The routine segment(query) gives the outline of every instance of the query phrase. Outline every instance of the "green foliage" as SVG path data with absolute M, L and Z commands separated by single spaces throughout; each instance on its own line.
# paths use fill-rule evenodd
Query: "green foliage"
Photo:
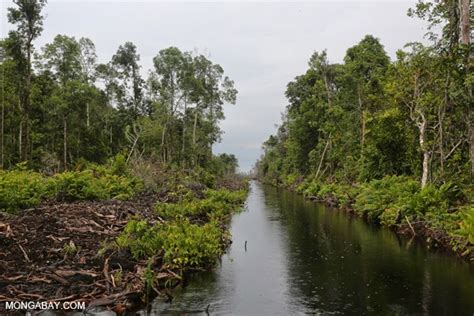
M 196 180 L 201 183 L 205 185 L 206 187 L 213 188 L 216 186 L 217 181 L 216 176 L 207 170 L 203 168 L 197 168 L 196 172 L 195 170 L 196 176 Z
M 315 197 L 319 199 L 324 200 L 332 199 L 340 205 L 343 206 L 348 206 L 352 202 L 358 191 L 358 188 L 350 185 L 333 183 L 323 183 L 313 180 L 304 186 L 300 186 L 298 189 L 307 197 Z
M 374 180 L 361 186 L 360 192 L 357 196 L 354 206 L 356 211 L 374 221 L 380 221 L 383 225 L 391 226 L 399 223 L 406 218 L 421 218 L 428 222 L 431 226 L 443 228 L 449 231 L 453 231 L 458 215 L 449 213 L 448 210 L 454 205 L 462 201 L 463 197 L 458 187 L 451 183 L 446 183 L 439 187 L 433 185 L 429 185 L 422 189 L 414 179 L 407 177 L 387 176 L 380 180 Z
M 129 175 L 129 169 L 126 161 L 126 157 L 122 154 L 117 154 L 117 155 L 109 160 L 109 166 L 110 172 L 114 175 L 121 176 L 125 176 Z
M 137 178 L 115 175 L 116 169 L 95 165 L 90 165 L 91 169 L 79 171 L 70 171 L 61 173 L 51 176 L 45 176 L 40 173 L 25 169 L 24 165 L 20 165 L 19 168 L 9 171 L 0 170 L 0 210 L 8 212 L 14 212 L 26 208 L 38 205 L 43 200 L 47 198 L 54 198 L 67 201 L 82 200 L 121 199 L 127 199 L 131 197 L 142 188 L 141 182 Z
M 245 200 L 247 195 L 247 190 L 242 190 L 232 191 L 225 189 L 216 190 L 208 189 L 205 193 L 206 198 L 212 201 L 217 202 L 221 202 L 229 206 L 234 205 L 238 205 L 243 204 Z
M 159 215 L 166 218 L 185 217 L 190 217 L 221 218 L 230 214 L 238 208 L 245 200 L 247 193 L 245 190 L 231 191 L 225 189 L 217 190 L 209 189 L 205 191 L 205 198 L 200 200 L 188 195 L 188 198 L 183 199 L 177 203 L 158 203 L 155 208 Z
M 406 177 L 387 176 L 379 180 L 374 180 L 361 186 L 359 195 L 358 193 L 354 207 L 356 211 L 366 216 L 371 220 L 376 221 L 380 221 L 385 224 L 395 224 L 400 212 L 405 213 L 413 214 L 407 206 L 411 203 L 413 197 L 420 189 L 419 184 L 413 179 Z
M 115 199 L 128 199 L 136 192 L 139 187 L 136 180 L 125 177 L 112 174 L 106 174 L 100 175 L 96 174 L 91 170 L 86 170 L 82 171 L 73 171 L 61 173 L 54 176 L 53 179 L 55 194 L 58 199 L 67 201 L 78 200 L 97 200 L 114 198 Z
M 163 245 L 163 237 L 160 233 L 158 225 L 153 226 L 149 224 L 144 220 L 130 220 L 127 224 L 120 236 L 116 239 L 117 245 L 121 248 L 128 248 L 134 258 L 150 257 L 157 253 L 159 249 L 161 249 Z
M 308 188 L 311 183 L 307 178 L 306 180 L 302 181 L 296 188 L 296 192 L 300 194 L 304 194 L 304 193 Z M 313 191 L 312 189 L 311 191 Z
M 147 78 L 143 78 L 138 49 L 132 42 L 126 42 L 119 46 L 109 62 L 99 64 L 94 43 L 89 38 L 77 38 L 64 34 L 56 35 L 53 40 L 39 49 L 35 47 L 34 41 L 42 34 L 44 17 L 42 12 L 47 0 L 22 0 L 13 2 L 8 11 L 8 21 L 13 25 L 5 38 L 0 40 L 1 97 L 5 115 L 2 120 L 2 157 L 0 164 L 2 168 L 12 168 L 17 162 L 27 161 L 30 168 L 51 174 L 71 169 L 78 162 L 85 161 L 103 164 L 120 152 L 123 156 L 116 156 L 114 175 L 124 175 L 125 163 L 135 159 L 152 158 L 162 165 L 176 164 L 183 168 L 204 167 L 216 176 L 236 172 L 237 161 L 234 155 L 222 154 L 216 157 L 212 153 L 212 145 L 219 141 L 222 132 L 218 123 L 224 119 L 224 104 L 235 104 L 237 93 L 233 81 L 225 75 L 224 69 L 201 54 L 182 51 L 174 46 L 158 50 Z M 212 186 L 213 179 L 209 175 L 205 182 Z
M 474 208 L 472 205 L 469 207 L 467 207 L 462 216 L 462 219 L 459 225 L 459 229 L 454 233 L 457 235 L 463 237 L 472 245 L 474 245 Z
M 133 256 L 137 259 L 147 258 L 157 254 L 161 249 L 164 253 L 163 258 L 165 264 L 181 269 L 188 268 L 200 268 L 212 266 L 224 251 L 222 240 L 229 238 L 228 234 L 222 230 L 217 222 L 210 222 L 203 225 L 192 224 L 186 219 L 182 219 L 169 223 L 163 223 L 152 225 L 143 220 L 141 221 L 133 220 L 128 223 L 122 234 L 118 237 L 117 241 L 118 247 L 129 249 Z
M 184 220 L 172 225 L 167 226 L 164 233 L 166 237 L 164 240 L 163 248 L 165 252 L 164 258 L 165 262 L 175 265 L 181 268 L 186 267 L 195 268 L 208 267 L 214 265 L 216 260 L 223 254 L 224 250 L 221 240 L 230 237 L 224 233 L 217 222 L 211 222 L 202 226 L 194 224 L 190 224 L 187 220 Z
M 73 241 L 72 240 L 68 242 L 70 243 L 65 243 L 63 247 L 63 250 L 66 255 L 73 255 L 77 254 L 80 250 L 80 247 L 77 247 Z
M 299 179 L 301 178 L 298 174 L 294 173 L 292 174 L 288 174 L 283 180 L 283 185 L 288 188 L 293 187 L 298 184 Z
M 0 170 L 0 210 L 8 212 L 14 212 L 20 209 L 31 207 L 40 203 L 42 199 L 53 195 L 50 184 L 50 180 L 39 173 L 27 170 L 20 170 L 4 171 Z

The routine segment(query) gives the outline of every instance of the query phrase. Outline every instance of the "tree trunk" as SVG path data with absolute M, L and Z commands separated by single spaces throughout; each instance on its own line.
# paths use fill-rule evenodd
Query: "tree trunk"
M 430 156 L 429 152 L 426 147 L 427 147 L 426 142 L 426 137 L 427 121 L 424 115 L 425 114 L 421 114 L 421 121 L 418 125 L 419 129 L 419 142 L 420 148 L 423 154 L 422 171 L 421 186 L 423 189 L 426 185 L 428 181 L 429 169 L 429 160 Z
M 89 127 L 90 125 L 90 106 L 88 101 L 86 104 L 86 126 Z
M 187 101 L 185 97 L 184 106 L 183 121 L 182 140 L 181 156 L 182 164 L 182 165 L 184 169 L 185 161 L 185 146 L 186 128 L 186 119 Z
M 361 150 L 361 155 L 362 155 L 365 144 L 366 123 L 365 118 L 365 113 L 363 107 L 362 98 L 359 86 L 357 90 L 358 95 L 359 111 L 360 111 L 361 121 L 361 138 L 360 142 Z
M 21 140 L 21 161 L 27 161 L 28 159 L 29 138 L 29 115 L 26 111 L 24 114 L 23 123 L 23 130 L 21 134 L 22 139 Z
M 460 18 L 459 24 L 460 32 L 460 42 L 467 45 L 469 44 L 471 39 L 470 20 L 471 16 L 470 11 L 470 0 L 459 0 Z
M 22 117 L 19 126 L 18 144 L 19 155 L 20 161 L 22 157 L 22 151 L 23 147 L 22 143 L 23 135 L 23 119 Z
M 324 160 L 325 155 L 331 140 L 331 134 L 330 134 L 327 141 L 322 154 L 318 165 L 317 171 L 315 176 L 316 180 L 319 176 L 319 175 L 321 168 L 322 164 Z
M 192 162 L 194 167 L 196 163 L 196 155 L 197 157 L 196 150 L 196 131 L 197 127 L 198 115 L 197 106 L 196 109 L 194 119 L 192 139 L 193 155 L 193 160 Z
M 28 159 L 30 131 L 29 113 L 30 111 L 30 99 L 31 79 L 32 75 L 31 66 L 32 41 L 31 34 L 27 41 L 27 73 L 25 83 L 25 89 L 23 99 L 24 126 L 24 130 L 22 134 L 22 153 L 21 157 L 20 157 L 22 161 L 27 161 Z
M 165 138 L 167 126 L 167 121 L 165 121 L 165 125 L 164 123 L 163 127 L 161 141 L 162 160 L 163 164 L 166 164 L 166 159 L 165 142 Z
M 440 104 L 438 111 L 438 128 L 439 140 L 438 144 L 440 159 L 440 178 L 444 183 L 444 164 L 445 160 L 444 143 L 444 125 L 443 125 L 446 109 L 448 107 L 449 99 L 449 91 L 450 77 L 448 72 L 446 78 L 444 96 L 444 103 Z
M 470 4 L 470 0 L 459 0 L 459 4 L 460 18 L 459 23 L 460 35 L 459 40 L 461 44 L 469 45 L 471 42 L 471 28 L 470 21 L 471 23 Z M 471 177 L 474 177 L 474 126 L 471 124 L 469 127 L 469 134 L 468 136 L 469 140 L 471 167 Z M 465 64 L 468 74 L 469 72 L 470 65 L 469 60 L 472 55 L 469 51 L 467 57 L 466 56 Z M 468 88 L 468 93 L 472 98 L 472 88 L 470 85 Z M 468 118 L 472 118 L 472 111 L 468 109 Z M 469 119 L 470 123 L 472 121 Z
M 329 88 L 329 84 L 327 76 L 327 74 L 324 74 L 324 80 L 327 96 L 328 106 L 330 107 L 332 106 L 331 93 Z
M 67 121 L 65 116 L 63 116 L 63 160 L 64 170 L 67 170 Z

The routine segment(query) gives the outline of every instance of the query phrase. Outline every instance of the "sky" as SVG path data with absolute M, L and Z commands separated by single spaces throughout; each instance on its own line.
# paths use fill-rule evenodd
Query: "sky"
M 327 49 L 329 62 L 342 62 L 347 49 L 356 44 L 368 33 L 380 39 L 389 55 L 394 58 L 395 52 L 409 42 L 422 41 L 426 29 L 424 21 L 407 17 L 407 9 L 415 5 L 416 0 L 390 1 L 293 1 L 289 2 L 255 1 L 214 1 L 210 2 L 190 1 L 85 1 L 49 0 L 45 10 L 44 31 L 34 44 L 38 48 L 52 41 L 56 34 L 90 38 L 95 44 L 99 62 L 108 62 L 121 44 L 129 40 L 136 45 L 141 58 L 142 71 L 145 76 L 152 65 L 152 58 L 162 49 L 173 46 L 185 51 L 195 51 L 207 55 L 213 62 L 222 65 L 226 75 L 233 79 L 238 92 L 236 105 L 225 104 L 226 119 L 220 124 L 224 132 L 221 143 L 214 145 L 214 153 L 228 152 L 237 156 L 242 171 L 248 171 L 261 154 L 261 143 L 275 132 L 287 103 L 284 93 L 288 82 L 307 69 L 307 61 L 313 52 Z M 7 7 L 12 6 L 12 0 L 1 0 L 1 37 L 5 36 L 11 27 L 6 20 Z

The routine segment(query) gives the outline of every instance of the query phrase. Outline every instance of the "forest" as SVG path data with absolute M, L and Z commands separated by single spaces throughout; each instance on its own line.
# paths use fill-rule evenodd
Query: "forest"
M 473 85 L 474 81 L 471 39 L 472 9 L 469 1 L 420 2 L 407 12 L 410 17 L 424 19 L 428 25 L 427 44 L 418 42 L 408 43 L 396 53 L 395 61 L 390 59 L 380 40 L 370 35 L 365 36 L 359 43 L 347 49 L 343 63 L 331 63 L 326 51 L 316 52 L 309 58 L 307 71 L 287 84 L 286 95 L 288 103 L 276 134 L 269 137 L 262 146 L 264 153 L 256 165 L 258 176 L 264 182 L 293 189 L 312 199 L 330 201 L 372 221 L 415 235 L 420 235 L 438 245 L 452 249 L 472 259 L 474 236 L 473 180 L 474 170 Z
M 160 50 L 153 59 L 153 68 L 143 77 L 137 47 L 131 42 L 126 42 L 119 46 L 109 62 L 105 64 L 98 64 L 94 43 L 88 38 L 76 38 L 60 34 L 51 42 L 40 48 L 34 47 L 34 41 L 41 35 L 43 22 L 42 10 L 47 1 L 17 1 L 18 8 L 9 8 L 8 21 L 16 27 L 0 42 L 1 52 L 1 94 L 2 106 L 0 146 L 0 166 L 4 169 L 9 169 L 22 162 L 27 162 L 27 168 L 53 173 L 70 169 L 82 161 L 104 163 L 109 158 L 121 153 L 129 160 L 133 158 L 151 157 L 161 164 L 173 164 L 187 168 L 215 163 L 231 160 L 235 164 L 235 156 L 212 157 L 211 146 L 220 139 L 221 131 L 218 124 L 223 118 L 223 104 L 235 103 L 237 93 L 232 80 L 225 76 L 223 68 L 203 55 L 181 51 L 174 46 Z
M 45 0 L 14 0 L 7 17 L 12 29 L 0 42 L 0 98 L 1 102 L 0 149 L 0 314 L 5 307 L 4 302 L 24 299 L 53 300 L 79 299 L 95 306 L 107 306 L 119 314 L 131 308 L 143 305 L 157 295 L 169 295 L 168 290 L 182 283 L 188 273 L 212 268 L 230 243 L 228 228 L 230 216 L 241 209 L 247 194 L 247 180 L 237 174 L 238 162 L 233 154 L 213 155 L 212 146 L 220 139 L 222 132 L 218 124 L 224 119 L 223 105 L 235 104 L 237 93 L 232 80 L 225 75 L 224 69 L 204 55 L 171 47 L 158 50 L 153 60 L 153 67 L 144 78 L 137 47 L 131 42 L 122 43 L 108 63 L 99 63 L 94 43 L 86 37 L 77 38 L 61 34 L 42 47 L 36 47 L 35 42 L 43 31 Z
M 138 46 L 124 40 L 103 63 L 91 38 L 58 34 L 40 46 L 49 13 L 47 0 L 13 0 L 5 15 L 10 30 L 0 40 L 0 315 L 5 311 L 6 302 L 86 302 L 88 314 L 123 315 L 135 310 L 145 313 L 153 305 L 173 309 L 172 301 L 195 280 L 212 279 L 207 288 L 197 286 L 199 305 L 187 304 L 180 314 L 207 313 L 228 314 L 243 311 L 221 303 L 227 300 L 245 309 L 257 306 L 253 314 L 264 314 L 269 306 L 282 313 L 279 304 L 303 304 L 302 313 L 352 311 L 373 312 L 394 310 L 419 311 L 425 304 L 436 311 L 436 304 L 449 303 L 446 308 L 469 308 L 474 284 L 469 263 L 474 262 L 474 164 L 472 8 L 469 0 L 420 1 L 407 15 L 427 22 L 427 38 L 407 44 L 391 58 L 379 38 L 369 34 L 347 50 L 341 63 L 333 63 L 326 50 L 312 53 L 306 71 L 288 82 L 285 95 L 288 101 L 276 133 L 264 141 L 253 179 L 240 173 L 237 156 L 231 153 L 214 154 L 213 147 L 222 139 L 225 107 L 236 106 L 238 92 L 227 71 L 206 54 L 173 47 L 156 48 L 150 69 L 143 69 Z M 454 261 L 419 251 L 414 241 L 451 254 Z M 332 216 L 340 210 L 351 214 L 343 219 Z M 238 244 L 231 248 L 233 227 L 237 227 L 234 237 Z M 280 6 L 274 7 L 278 15 L 286 12 Z M 451 299 L 460 292 L 463 300 Z M 307 290 L 309 297 L 298 297 Z

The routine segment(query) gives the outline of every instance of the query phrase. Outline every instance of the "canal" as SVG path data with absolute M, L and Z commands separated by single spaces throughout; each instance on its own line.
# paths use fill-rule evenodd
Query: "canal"
M 154 300 L 151 310 L 151 314 L 206 314 L 206 309 L 209 314 L 258 315 L 286 315 L 303 314 L 350 315 L 474 315 L 474 269 L 456 258 L 429 250 L 412 240 L 398 237 L 389 230 L 373 226 L 339 211 L 307 201 L 295 194 L 253 182 L 245 211 L 234 216 L 231 225 L 233 244 L 216 269 L 194 276 L 186 287 L 176 290 L 172 303 L 166 303 L 161 299 Z

